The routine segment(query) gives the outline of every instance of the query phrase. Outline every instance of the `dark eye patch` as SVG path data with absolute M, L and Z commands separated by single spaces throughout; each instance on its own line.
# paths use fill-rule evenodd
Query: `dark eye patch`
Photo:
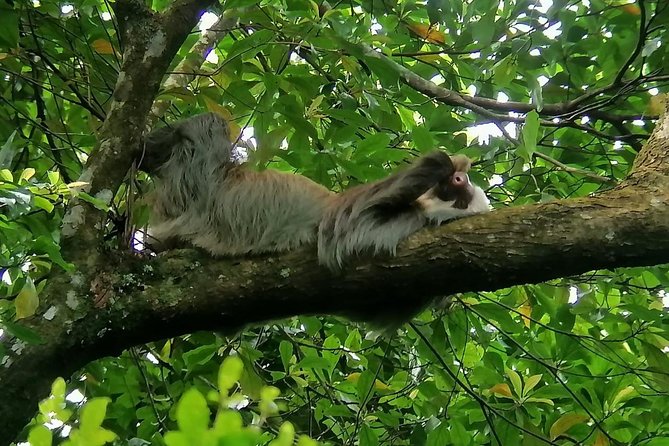
M 439 183 L 435 189 L 435 196 L 443 201 L 454 201 L 453 207 L 459 209 L 466 209 L 472 200 L 473 196 L 471 187 L 468 183 L 465 187 L 455 187 L 450 184 L 450 177 L 448 180 L 444 180 Z

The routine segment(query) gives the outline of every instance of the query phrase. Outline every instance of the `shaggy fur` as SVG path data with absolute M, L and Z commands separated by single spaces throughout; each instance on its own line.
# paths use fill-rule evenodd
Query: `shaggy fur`
M 151 198 L 152 214 L 149 233 L 151 237 L 167 245 L 175 241 L 185 242 L 222 256 L 285 251 L 317 241 L 319 262 L 333 270 L 338 270 L 349 257 L 365 252 L 380 253 L 393 253 L 401 240 L 429 223 L 436 223 L 488 210 L 488 201 L 481 189 L 470 184 L 466 176 L 470 166 L 469 158 L 460 156 L 452 157 L 440 152 L 434 152 L 421 158 L 411 166 L 380 181 L 352 188 L 340 194 L 335 194 L 303 176 L 269 170 L 256 173 L 235 161 L 225 121 L 213 114 L 203 114 L 152 132 L 146 137 L 146 156 L 141 168 L 156 176 L 156 188 Z M 463 183 L 455 183 L 455 172 Z

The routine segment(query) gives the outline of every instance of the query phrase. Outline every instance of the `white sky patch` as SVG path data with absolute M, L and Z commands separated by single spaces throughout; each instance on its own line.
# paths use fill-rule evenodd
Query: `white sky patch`
M 669 293 L 665 290 L 660 290 L 658 294 L 659 296 L 662 300 L 663 305 L 665 308 L 669 308 Z
M 569 294 L 568 303 L 573 304 L 577 302 L 578 298 L 578 288 L 572 285 L 569 289 Z
M 439 84 L 441 84 L 445 82 L 445 78 L 442 75 L 438 74 L 437 74 L 430 79 L 431 82 L 438 85 Z
M 621 150 L 623 145 L 621 141 L 615 141 L 613 145 L 614 150 Z
M 652 88 L 648 90 L 648 93 L 653 96 L 659 94 L 659 89 L 657 88 Z
M 112 16 L 110 12 L 104 11 L 106 12 L 102 12 L 101 17 L 103 21 L 110 21 L 112 18 Z
M 84 395 L 77 389 L 76 389 L 66 396 L 66 400 L 73 403 L 80 403 L 84 401 L 86 399 Z
M 219 60 L 219 58 L 218 56 L 214 50 L 211 50 L 207 55 L 205 60 L 213 64 L 218 64 Z
M 32 1 L 33 7 L 38 8 L 40 5 L 41 7 L 41 2 L 38 0 L 34 0 Z
M 2 282 L 6 283 L 8 285 L 12 285 L 13 282 L 11 278 L 10 274 L 8 270 L 5 270 L 2 275 L 1 278 Z
M 371 33 L 374 34 L 379 34 L 381 30 L 382 32 L 383 27 L 374 19 L 371 24 L 370 29 Z
M 63 426 L 64 423 L 55 417 L 55 413 L 51 412 L 53 413 L 49 413 L 50 420 L 43 424 L 51 430 L 54 430 L 62 426 Z
M 547 77 L 542 75 L 538 77 L 537 80 L 539 84 L 539 85 L 543 87 L 550 79 Z
M 633 121 L 632 120 L 632 124 L 636 126 L 642 126 L 646 123 L 642 120 L 638 119 Z
M 562 30 L 560 28 L 562 23 L 558 22 L 544 30 L 543 33 L 546 37 L 552 40 L 556 40 L 556 38 L 562 34 Z
M 590 118 L 587 116 L 585 116 L 581 118 L 581 124 L 588 124 L 586 123 L 590 122 Z
M 472 59 L 479 59 L 481 57 L 481 53 L 479 52 L 472 52 L 474 53 L 470 53 L 469 57 Z
M 70 432 L 72 428 L 70 425 L 64 425 L 61 429 L 61 430 L 60 434 L 62 438 L 65 438 L 69 437 Z
M 489 145 L 491 137 L 499 137 L 503 136 L 501 131 L 496 124 L 492 123 L 487 123 L 470 127 L 466 129 L 466 133 L 472 138 L 476 138 L 478 140 L 478 144 L 483 145 Z
M 71 4 L 64 4 L 61 8 L 61 12 L 64 14 L 69 14 L 74 11 L 74 6 Z
M 602 35 L 607 38 L 612 38 L 613 36 L 613 34 L 609 31 L 608 30 L 604 32 L 603 31 Z
M 500 175 L 495 174 L 490 178 L 489 183 L 489 184 L 491 187 L 503 184 L 504 180 L 503 179 Z
M 198 25 L 198 29 L 202 32 L 206 31 L 211 28 L 211 26 L 220 18 L 216 14 L 209 12 L 205 12 L 202 16 Z
M 509 96 L 502 92 L 499 92 L 497 96 L 497 101 L 500 102 L 508 102 L 509 100 Z
M 553 5 L 553 1 L 551 0 L 540 0 L 539 5 L 535 9 L 543 14 L 547 13 L 549 8 Z
M 470 96 L 475 96 L 477 91 L 477 89 L 475 85 L 470 85 L 467 87 L 467 91 Z
M 133 234 L 132 245 L 133 249 L 139 252 L 140 252 L 144 251 L 145 247 L 145 243 L 146 235 L 144 231 L 137 231 Z
M 531 50 L 530 50 L 529 54 L 532 56 L 536 57 L 541 55 L 541 51 L 539 49 L 535 48 Z
M 0 329 L 0 338 L 2 338 L 4 334 L 4 330 L 2 329 Z
M 241 135 L 241 139 L 245 141 L 250 140 L 252 140 L 255 146 L 254 128 L 251 126 L 246 126 L 242 131 Z
M 146 354 L 146 358 L 151 362 L 154 364 L 159 364 L 159 362 L 157 358 L 151 353 L 150 352 Z
M 514 29 L 519 32 L 524 33 L 530 32 L 532 29 L 532 27 L 528 25 L 519 23 L 512 25 L 512 29 Z

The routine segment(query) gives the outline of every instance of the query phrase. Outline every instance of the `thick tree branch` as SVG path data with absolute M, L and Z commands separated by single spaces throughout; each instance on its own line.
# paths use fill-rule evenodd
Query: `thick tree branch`
M 466 291 L 493 290 L 517 284 L 539 282 L 598 269 L 669 263 L 669 115 L 664 116 L 639 157 L 630 178 L 614 189 L 594 197 L 504 209 L 417 233 L 403 244 L 396 257 L 361 260 L 337 277 L 317 265 L 314 251 L 308 249 L 279 256 L 242 260 L 215 260 L 194 251 L 174 252 L 149 261 L 131 256 L 99 260 L 93 273 L 83 270 L 51 279 L 49 293 L 68 297 L 67 303 L 48 301 L 41 305 L 38 314 L 25 322 L 44 342 L 32 346 L 7 336 L 2 340 L 9 355 L 0 368 L 0 445 L 14 438 L 35 411 L 35 403 L 45 395 L 54 377 L 69 375 L 90 361 L 137 344 L 199 330 L 236 330 L 247 324 L 299 314 L 340 314 L 372 320 L 415 311 L 435 297 Z M 52 307 L 57 311 L 52 319 L 42 317 Z

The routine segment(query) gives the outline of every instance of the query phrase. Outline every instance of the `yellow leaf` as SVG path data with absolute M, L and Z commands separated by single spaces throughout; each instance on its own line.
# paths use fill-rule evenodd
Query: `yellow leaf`
M 39 303 L 38 295 L 32 280 L 28 277 L 25 284 L 14 301 L 16 313 L 16 320 L 34 315 Z
M 531 322 L 530 318 L 531 316 L 532 308 L 529 304 L 525 304 L 519 307 L 518 306 L 518 311 L 521 315 L 521 318 L 525 326 L 528 328 L 530 327 L 530 322 Z
M 441 32 L 437 30 L 431 25 L 423 24 L 415 22 L 410 22 L 406 25 L 413 33 L 427 41 L 431 43 L 444 44 L 445 42 L 445 35 Z
M 429 54 L 425 55 L 420 55 L 416 56 L 417 59 L 425 62 L 432 63 L 438 63 L 442 58 L 442 56 L 438 54 Z
M 357 372 L 352 372 L 354 373 L 350 373 L 346 378 L 346 382 L 347 381 L 354 383 L 357 383 L 358 379 L 359 380 L 361 373 Z
M 597 436 L 594 443 L 593 442 L 593 446 L 609 446 L 609 440 L 601 431 L 597 433 Z
M 164 345 L 160 351 L 159 355 L 162 360 L 166 362 L 169 362 L 169 358 L 171 353 L 171 340 L 167 340 Z
M 230 137 L 229 138 L 231 142 L 236 142 L 239 138 L 242 130 L 240 126 L 235 122 L 231 121 L 227 123 L 230 135 Z
M 0 60 L 6 59 L 5 58 L 9 55 L 6 53 L 0 53 Z
M 24 169 L 20 176 L 20 180 L 26 180 L 26 181 L 33 177 L 35 173 L 35 169 L 33 168 L 28 168 Z
M 79 181 L 75 181 L 70 183 L 69 184 L 68 182 L 67 187 L 71 189 L 74 188 L 74 189 L 79 188 L 85 186 L 89 184 L 88 182 Z
M 241 132 L 240 126 L 235 122 L 231 113 L 228 109 L 222 106 L 217 102 L 210 98 L 206 96 L 202 96 L 206 106 L 209 111 L 218 115 L 225 120 L 228 127 L 229 135 L 229 140 L 232 142 L 237 141 Z
M 214 100 L 204 95 L 200 97 L 202 97 L 207 108 L 207 110 L 218 115 L 222 118 L 227 122 L 232 121 L 232 114 L 228 109 L 224 107 Z
M 572 427 L 576 425 L 584 422 L 588 420 L 589 416 L 572 412 L 563 414 L 550 428 L 550 436 L 551 440 L 554 440 L 561 435 L 567 431 Z
M 512 398 L 512 393 L 507 383 L 499 383 L 490 388 L 489 391 L 496 395 L 505 397 Z
M 622 10 L 628 14 L 637 16 L 641 14 L 641 12 L 640 8 L 637 4 L 633 3 L 629 3 L 621 6 Z
M 13 182 L 13 176 L 11 171 L 7 169 L 1 169 L 0 172 L 0 179 L 1 179 L 8 182 Z
M 353 372 L 346 377 L 346 381 L 353 383 L 357 383 L 360 377 L 361 373 L 357 372 Z M 389 386 L 377 379 L 376 379 L 374 383 L 374 386 L 375 390 L 388 390 Z
M 91 46 L 98 54 L 107 55 L 114 54 L 114 49 L 111 43 L 104 39 L 98 39 L 92 42 Z
M 352 74 L 356 74 L 358 72 L 359 66 L 356 60 L 353 58 L 349 56 L 342 56 L 341 59 L 342 65 L 346 71 Z
M 633 386 L 628 386 L 619 391 L 613 399 L 611 405 L 615 407 L 617 404 L 632 397 L 636 392 Z

